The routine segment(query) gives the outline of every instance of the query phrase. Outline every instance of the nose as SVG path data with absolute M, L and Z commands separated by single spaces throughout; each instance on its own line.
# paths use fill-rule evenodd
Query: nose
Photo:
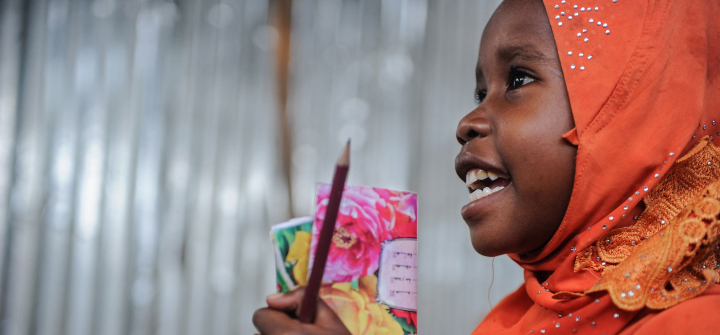
M 487 137 L 490 133 L 490 124 L 488 120 L 478 108 L 462 118 L 458 125 L 456 132 L 456 138 L 459 143 L 463 145 L 478 137 Z

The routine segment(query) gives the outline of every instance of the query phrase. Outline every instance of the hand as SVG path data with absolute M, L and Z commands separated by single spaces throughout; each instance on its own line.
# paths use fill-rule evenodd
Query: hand
M 305 288 L 299 288 L 294 291 L 282 294 L 275 294 L 267 297 L 268 308 L 258 309 L 253 316 L 253 323 L 262 335 L 351 335 L 337 315 L 326 305 L 322 299 L 318 298 L 318 304 L 314 323 L 308 324 L 300 323 L 296 318 L 299 313 L 299 309 L 305 292 Z

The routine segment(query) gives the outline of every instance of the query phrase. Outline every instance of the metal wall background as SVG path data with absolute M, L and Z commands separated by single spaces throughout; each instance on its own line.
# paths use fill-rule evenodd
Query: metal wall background
M 268 235 L 269 226 L 289 218 L 288 188 L 282 175 L 273 51 L 278 32 L 269 23 L 271 3 L 266 0 L 6 0 L 0 1 L 0 277 L 0 330 L 5 334 L 252 334 L 251 314 L 274 289 L 273 261 Z M 459 209 L 467 200 L 467 190 L 454 174 L 453 161 L 459 148 L 454 139 L 455 124 L 473 105 L 474 66 L 481 30 L 499 1 L 359 0 L 295 0 L 292 9 L 292 51 L 288 109 L 292 130 L 292 185 L 295 215 L 310 214 L 315 182 L 331 180 L 331 168 L 341 145 L 350 136 L 353 141 L 353 162 L 349 182 L 416 191 L 420 200 L 420 329 L 423 334 L 468 334 L 488 310 L 487 294 L 492 275 L 490 260 L 473 252 Z M 521 284 L 521 270 L 505 256 L 495 261 L 495 283 L 489 297 L 494 303 Z

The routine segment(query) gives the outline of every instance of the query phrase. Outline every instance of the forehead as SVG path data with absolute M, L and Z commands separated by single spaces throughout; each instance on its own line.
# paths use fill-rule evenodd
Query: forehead
M 517 54 L 532 53 L 542 56 L 550 57 L 555 51 L 555 45 L 548 19 L 541 1 L 537 0 L 513 0 L 503 2 L 494 13 L 484 30 L 481 41 L 478 65 L 505 56 L 509 53 Z

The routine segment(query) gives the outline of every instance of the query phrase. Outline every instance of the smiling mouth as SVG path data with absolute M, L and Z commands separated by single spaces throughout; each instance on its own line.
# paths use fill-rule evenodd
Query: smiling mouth
M 506 188 L 511 183 L 511 179 L 509 175 L 500 172 L 488 171 L 476 168 L 467 172 L 465 181 L 470 193 L 469 196 L 471 202 L 483 198 Z

